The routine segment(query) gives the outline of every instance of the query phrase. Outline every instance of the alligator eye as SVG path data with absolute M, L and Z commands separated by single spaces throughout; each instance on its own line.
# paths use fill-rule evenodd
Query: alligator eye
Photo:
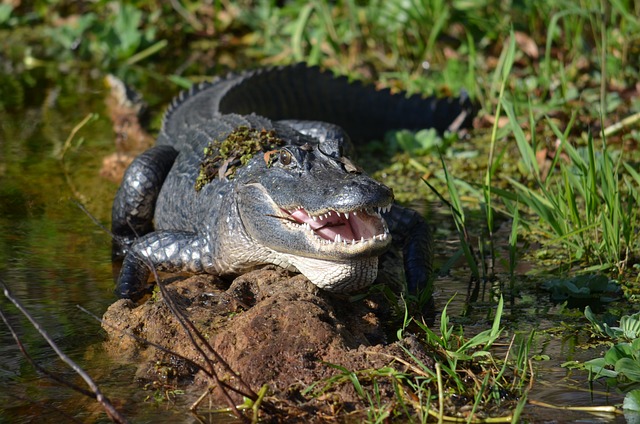
M 287 165 L 291 164 L 292 158 L 292 156 L 290 152 L 286 150 L 282 149 L 280 152 L 279 160 L 281 164 L 286 165 Z

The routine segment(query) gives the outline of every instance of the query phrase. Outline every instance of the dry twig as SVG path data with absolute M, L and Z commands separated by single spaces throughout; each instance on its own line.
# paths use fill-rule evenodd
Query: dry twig
M 37 369 L 50 378 L 73 389 L 87 396 L 94 398 L 100 403 L 111 420 L 117 423 L 126 423 L 128 422 L 113 406 L 105 395 L 103 395 L 98 386 L 84 370 L 72 360 L 60 349 L 39 324 L 28 312 L 17 299 L 13 297 L 4 283 L 0 282 L 3 289 L 4 296 L 15 305 L 18 310 L 29 320 L 32 325 L 41 335 L 56 353 L 60 359 L 66 363 L 71 368 L 85 381 L 91 390 L 89 391 L 83 389 L 52 374 L 42 367 L 36 364 L 26 351 L 17 334 L 12 327 L 4 314 L 0 310 L 0 316 L 9 329 L 20 349 L 30 363 Z

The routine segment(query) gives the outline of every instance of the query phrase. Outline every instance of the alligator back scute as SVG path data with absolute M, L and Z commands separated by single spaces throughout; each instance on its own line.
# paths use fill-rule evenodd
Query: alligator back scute
M 442 133 L 455 124 L 455 129 L 469 125 L 473 114 L 473 105 L 465 95 L 458 98 L 423 97 L 416 95 L 407 97 L 405 93 L 391 94 L 388 89 L 376 90 L 372 85 L 363 85 L 360 81 L 350 82 L 343 76 L 337 77 L 316 67 L 307 67 L 304 63 L 290 66 L 262 69 L 224 77 L 195 87 L 179 97 L 172 104 L 166 114 L 159 144 L 166 143 L 162 138 L 171 138 L 184 130 L 184 126 L 206 121 L 217 114 L 237 113 L 246 115 L 253 113 L 274 120 L 286 119 L 317 120 L 336 124 L 344 128 L 356 143 L 382 137 L 386 131 L 403 128 L 410 129 L 433 128 Z

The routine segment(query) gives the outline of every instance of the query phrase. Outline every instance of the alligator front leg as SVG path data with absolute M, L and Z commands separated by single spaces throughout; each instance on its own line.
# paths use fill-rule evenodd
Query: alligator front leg
M 394 204 L 390 211 L 383 215 L 389 227 L 393 241 L 401 250 L 403 255 L 404 267 L 408 290 L 412 294 L 417 294 L 425 289 L 430 289 L 429 285 L 431 281 L 433 253 L 432 248 L 432 235 L 428 224 L 418 212 Z
M 115 291 L 119 297 L 137 300 L 150 291 L 153 285 L 148 283 L 152 268 L 157 271 L 170 272 L 176 272 L 203 273 L 211 267 L 211 250 L 205 238 L 195 233 L 175 231 L 155 231 L 140 238 L 135 241 L 125 256 L 117 282 Z

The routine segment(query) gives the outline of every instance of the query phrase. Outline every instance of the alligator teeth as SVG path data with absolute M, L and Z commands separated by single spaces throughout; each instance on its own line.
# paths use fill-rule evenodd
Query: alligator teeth
M 378 216 L 379 215 L 383 213 L 388 213 L 391 209 L 392 205 L 391 204 L 386 206 L 380 207 L 376 207 L 375 210 L 375 214 L 376 212 Z
M 306 218 L 300 219 L 300 217 L 282 217 L 284 220 L 298 224 L 300 229 L 308 231 L 315 236 L 318 242 L 324 245 L 334 245 L 339 242 L 346 248 L 360 244 L 360 248 L 367 248 L 369 243 L 374 243 L 387 240 L 390 236 L 388 226 L 380 214 L 387 213 L 391 210 L 392 204 L 384 206 L 367 207 L 347 212 L 340 212 L 336 210 L 328 210 L 324 213 L 318 213 L 318 215 L 313 215 L 305 210 L 303 206 L 293 206 L 289 209 L 282 208 L 282 211 L 293 215 L 298 211 L 305 211 Z M 341 230 L 336 230 L 333 240 L 325 238 L 328 234 L 333 233 L 333 230 L 326 230 L 319 233 L 318 230 L 328 227 L 348 226 L 355 225 L 355 230 L 352 226 L 353 233 L 358 234 L 357 227 L 361 225 L 360 219 L 367 220 L 370 217 L 376 217 L 382 220 L 377 224 L 380 232 L 367 238 L 361 235 L 360 239 L 342 236 L 343 235 L 336 233 Z M 352 220 L 350 224 L 344 221 L 339 222 L 334 219 L 329 220 L 334 212 L 338 219 Z M 317 223 L 327 219 L 329 223 Z M 364 217 L 359 218 L 358 213 Z M 300 222 L 304 219 L 307 222 Z

